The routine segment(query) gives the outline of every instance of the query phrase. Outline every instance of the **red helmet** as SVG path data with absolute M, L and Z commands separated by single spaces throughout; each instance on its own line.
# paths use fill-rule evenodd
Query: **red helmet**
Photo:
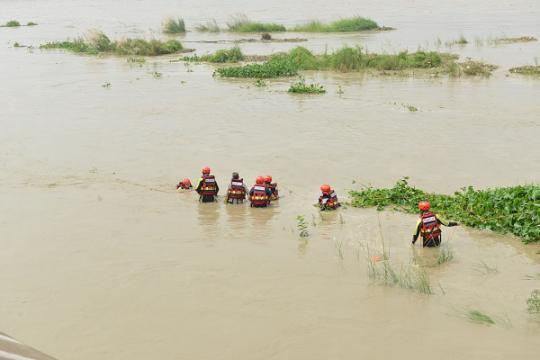
M 185 178 L 182 180 L 182 184 L 184 184 L 184 186 L 191 186 L 191 182 L 189 178 Z
M 326 184 L 322 184 L 324 185 L 321 185 L 320 190 L 321 190 L 323 194 L 329 194 L 331 192 L 331 188 L 330 185 Z
M 428 211 L 430 209 L 430 205 L 429 201 L 422 201 L 418 203 L 418 208 L 423 211 Z
M 264 178 L 264 181 L 267 183 L 271 183 L 273 179 L 272 180 L 272 176 L 268 175 L 267 174 Z
M 208 166 L 204 166 L 206 167 L 203 167 L 201 171 L 202 171 L 202 174 L 206 174 L 204 175 L 210 174 L 211 170 Z
M 260 185 L 264 184 L 265 181 L 263 180 L 265 180 L 263 176 L 258 176 L 256 179 L 256 184 Z

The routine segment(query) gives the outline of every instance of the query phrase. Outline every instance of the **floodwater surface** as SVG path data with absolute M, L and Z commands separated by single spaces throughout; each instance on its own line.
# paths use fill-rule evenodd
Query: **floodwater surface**
M 540 178 L 540 80 L 507 73 L 510 67 L 533 63 L 540 54 L 539 42 L 495 45 L 487 40 L 502 36 L 540 36 L 538 1 L 439 1 L 435 8 L 430 1 L 334 1 L 198 1 L 0 1 L 0 23 L 13 19 L 38 22 L 38 27 L 0 28 L 0 330 L 60 359 L 98 360 L 191 359 L 350 359 L 354 357 L 439 359 L 537 359 L 540 319 L 527 313 L 526 298 L 540 286 L 538 245 L 524 245 L 517 238 L 463 228 L 444 229 L 444 241 L 452 247 L 454 260 L 436 266 L 438 250 L 409 246 L 416 217 L 397 213 L 345 208 L 336 213 L 320 214 L 314 206 L 321 183 L 330 182 L 345 201 L 349 190 L 365 185 L 390 186 L 403 175 L 425 190 L 447 193 L 469 185 L 481 188 L 538 182 Z M 500 66 L 490 78 L 460 78 L 307 72 L 305 78 L 325 85 L 327 93 L 321 96 L 297 96 L 286 93 L 292 79 L 270 80 L 264 88 L 249 80 L 225 80 L 212 76 L 214 66 L 170 62 L 180 56 L 149 58 L 143 65 L 129 64 L 125 58 L 80 56 L 64 52 L 12 47 L 14 43 L 34 45 L 83 35 L 88 28 L 99 28 L 115 39 L 127 36 L 161 37 L 159 26 L 165 16 L 183 16 L 190 31 L 178 39 L 201 54 L 232 45 L 206 42 L 256 37 L 260 34 L 200 34 L 193 27 L 213 17 L 223 25 L 229 16 L 243 11 L 252 19 L 292 25 L 316 18 L 329 20 L 352 14 L 368 16 L 396 31 L 355 34 L 277 34 L 273 37 L 306 37 L 302 45 L 317 53 L 347 44 L 385 53 L 422 48 L 450 52 Z M 198 203 L 195 193 L 177 193 L 173 187 L 181 177 L 196 179 L 201 166 L 211 166 L 223 190 L 234 170 L 251 183 L 258 174 L 273 174 L 283 198 L 268 209 Z M 429 274 L 433 295 L 377 285 L 368 277 L 369 254 L 382 252 L 382 241 L 394 262 L 423 269 Z M 241 43 L 245 54 L 269 54 L 299 45 L 287 43 Z M 495 325 L 473 323 L 466 314 L 474 309 L 491 316 Z M 310 237 L 300 239 L 296 225 L 297 215 L 305 215 Z M 471 41 L 464 47 L 443 45 L 462 34 Z M 410 113 L 408 104 L 419 109 Z

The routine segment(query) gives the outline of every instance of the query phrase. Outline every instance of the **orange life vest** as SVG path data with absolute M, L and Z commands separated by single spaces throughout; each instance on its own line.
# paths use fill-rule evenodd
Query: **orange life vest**
M 205 196 L 216 196 L 217 194 L 217 189 L 215 177 L 212 175 L 204 175 L 202 178 L 201 188 L 200 191 L 200 195 Z
M 244 200 L 246 197 L 246 193 L 244 184 L 243 179 L 232 179 L 228 190 L 228 198 L 231 199 L 237 199 Z
M 421 229 L 420 229 L 422 237 L 426 240 L 432 240 L 440 237 L 441 231 L 440 224 L 435 214 L 430 212 L 425 212 L 420 216 L 421 224 Z
M 265 185 L 256 185 L 251 189 L 250 193 L 252 193 L 250 196 L 251 205 L 254 206 L 264 206 L 268 205 L 269 201 L 269 197 L 266 192 L 267 188 Z
M 324 207 L 330 209 L 336 209 L 339 205 L 337 194 L 332 190 L 330 194 L 326 195 L 322 195 L 319 199 L 319 204 Z

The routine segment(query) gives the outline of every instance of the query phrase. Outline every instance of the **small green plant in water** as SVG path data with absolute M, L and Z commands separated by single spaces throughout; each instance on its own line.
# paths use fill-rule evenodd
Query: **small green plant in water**
M 483 313 L 478 310 L 468 310 L 465 315 L 472 322 L 484 324 L 491 325 L 495 324 L 495 321 L 489 316 Z
M 418 108 L 412 105 L 408 104 L 402 104 L 403 108 L 404 107 L 411 112 L 417 112 L 418 110 Z
M 165 19 L 162 25 L 162 31 L 167 34 L 174 34 L 185 33 L 186 29 L 185 28 L 185 23 L 183 19 L 181 18 L 173 19 L 175 18 L 169 18 Z
M 302 78 L 296 83 L 292 84 L 288 90 L 289 93 L 315 94 L 324 94 L 326 91 L 322 85 L 318 84 L 306 84 L 304 79 Z
M 374 281 L 382 285 L 394 287 L 395 286 L 405 289 L 413 290 L 423 294 L 431 294 L 433 293 L 427 272 L 419 267 L 411 265 L 406 266 L 402 265 L 397 270 L 392 264 L 386 252 L 380 259 L 375 260 L 372 258 L 368 259 L 368 276 Z
M 111 87 L 111 83 L 109 82 L 107 82 L 103 84 L 102 83 L 102 87 L 108 89 Z
M 200 24 L 195 27 L 196 30 L 202 32 L 212 32 L 217 33 L 221 31 L 221 30 L 217 23 L 215 19 L 211 19 L 204 24 Z
M 129 63 L 142 64 L 146 62 L 146 59 L 142 57 L 128 57 L 126 61 Z
M 297 228 L 300 237 L 308 237 L 309 235 L 308 229 L 308 225 L 305 220 L 305 217 L 302 215 L 298 215 L 296 218 L 297 226 L 296 224 Z
M 527 301 L 528 309 L 530 313 L 540 314 L 540 290 L 534 290 L 531 294 Z
M 267 86 L 267 82 L 261 79 L 257 79 L 255 82 L 255 86 L 261 88 L 261 87 L 265 87 Z
M 443 244 L 439 249 L 439 254 L 437 260 L 437 265 L 441 265 L 452 260 L 453 260 L 454 256 L 453 250 L 451 248 L 448 244 Z
M 152 76 L 156 79 L 160 79 L 161 78 L 163 74 L 157 71 L 153 71 L 155 72 L 152 72 Z
M 391 189 L 376 189 L 369 187 L 360 191 L 351 191 L 351 206 L 356 207 L 376 207 L 380 210 L 389 207 L 409 213 L 418 213 L 418 202 L 424 200 L 430 201 L 433 211 L 438 213 L 447 218 L 455 220 L 467 226 L 503 233 L 511 233 L 522 238 L 523 242 L 540 242 L 540 205 L 540 185 L 529 185 L 480 190 L 476 190 L 472 187 L 467 187 L 451 195 L 443 195 L 424 192 L 409 185 L 408 178 L 403 178 Z
M 492 266 L 483 261 L 480 261 L 474 268 L 474 270 L 484 275 L 491 274 L 495 274 L 499 272 L 497 267 L 496 266 Z
M 31 21 L 27 23 L 26 26 L 34 26 L 39 25 L 37 23 L 33 22 L 32 23 Z

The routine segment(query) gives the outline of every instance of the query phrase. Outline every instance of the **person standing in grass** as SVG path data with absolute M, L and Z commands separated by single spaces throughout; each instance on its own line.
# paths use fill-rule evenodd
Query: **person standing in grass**
M 227 203 L 232 204 L 238 204 L 243 203 L 246 197 L 247 190 L 243 180 L 240 176 L 238 172 L 233 172 L 231 181 L 228 189 L 227 196 Z
M 417 205 L 421 211 L 421 214 L 417 222 L 415 232 L 412 241 L 413 245 L 421 234 L 423 241 L 423 247 L 436 247 L 440 246 L 442 236 L 441 225 L 451 227 L 459 225 L 457 222 L 447 222 L 444 220 L 437 214 L 430 212 L 430 203 L 427 201 L 422 201 Z
M 219 187 L 215 179 L 214 175 L 211 175 L 211 169 L 207 166 L 202 169 L 202 175 L 200 179 L 199 177 L 198 183 L 196 189 L 197 192 L 200 196 L 200 201 L 205 203 L 210 202 L 214 202 L 217 195 L 219 191 Z

